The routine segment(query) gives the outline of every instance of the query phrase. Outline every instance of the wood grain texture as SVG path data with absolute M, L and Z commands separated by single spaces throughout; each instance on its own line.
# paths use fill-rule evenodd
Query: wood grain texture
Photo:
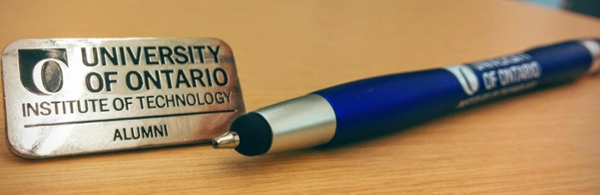
M 241 156 L 233 151 L 214 150 L 208 146 L 198 145 L 134 151 L 35 161 L 24 160 L 12 155 L 4 142 L 0 142 L 0 194 L 249 194 L 368 194 L 379 193 L 402 194 L 600 194 L 600 77 L 587 77 L 568 84 L 502 100 L 445 116 L 400 132 L 336 148 L 308 150 L 251 158 Z M 0 1 L 0 47 L 4 47 L 12 41 L 25 38 L 84 37 L 218 37 L 228 42 L 234 52 L 248 111 L 329 86 L 365 77 L 437 67 L 489 58 L 524 50 L 533 46 L 582 37 L 600 37 L 600 20 L 562 11 L 547 9 L 519 2 L 505 1 L 181 1 L 135 0 L 125 1 Z M 5 140 L 5 129 L 1 128 L 0 140 Z

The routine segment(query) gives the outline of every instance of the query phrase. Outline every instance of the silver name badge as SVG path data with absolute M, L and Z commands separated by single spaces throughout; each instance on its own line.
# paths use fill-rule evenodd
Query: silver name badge
M 226 132 L 235 118 L 245 113 L 245 109 L 232 51 L 227 44 L 218 39 L 207 38 L 94 38 L 90 39 L 26 39 L 15 41 L 5 48 L 2 58 L 5 104 L 6 128 L 8 144 L 13 153 L 25 158 L 40 158 L 192 143 L 207 141 Z

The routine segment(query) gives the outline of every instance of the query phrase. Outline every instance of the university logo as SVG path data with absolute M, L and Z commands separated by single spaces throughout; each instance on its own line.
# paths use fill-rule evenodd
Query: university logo
M 478 79 L 476 75 L 472 69 L 467 66 L 463 65 L 456 65 L 458 66 L 446 67 L 445 69 L 452 73 L 458 80 L 463 89 L 466 94 L 470 96 L 475 94 L 478 90 L 479 88 L 479 84 Z
M 66 49 L 62 48 L 53 48 L 49 49 L 24 49 L 18 50 L 19 66 L 20 79 L 23 86 L 29 91 L 35 94 L 42 95 L 50 95 L 58 92 L 62 89 L 64 81 L 65 71 L 68 67 L 68 63 Z

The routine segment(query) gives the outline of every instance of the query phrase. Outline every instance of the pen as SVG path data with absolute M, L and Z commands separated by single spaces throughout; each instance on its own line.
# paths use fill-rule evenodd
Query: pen
M 530 90 L 539 87 L 573 80 L 583 75 L 597 73 L 600 67 L 600 39 L 570 41 L 539 47 L 523 52 L 479 62 L 456 65 L 442 68 L 388 75 L 360 80 L 320 90 L 306 95 L 269 106 L 241 116 L 233 122 L 228 133 L 214 139 L 212 143 L 214 148 L 232 148 L 244 155 L 251 156 L 324 145 L 345 143 L 373 135 L 400 129 L 455 110 L 501 97 Z

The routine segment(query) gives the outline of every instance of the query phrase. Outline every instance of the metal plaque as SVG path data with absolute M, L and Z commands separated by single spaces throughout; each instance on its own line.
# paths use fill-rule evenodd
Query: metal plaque
M 25 158 L 40 158 L 182 144 L 207 141 L 226 132 L 234 119 L 245 112 L 243 100 L 232 51 L 225 42 L 212 38 L 94 38 L 90 39 L 25 39 L 16 41 L 7 46 L 2 55 L 2 66 L 5 102 L 6 131 L 9 148 L 16 154 Z

